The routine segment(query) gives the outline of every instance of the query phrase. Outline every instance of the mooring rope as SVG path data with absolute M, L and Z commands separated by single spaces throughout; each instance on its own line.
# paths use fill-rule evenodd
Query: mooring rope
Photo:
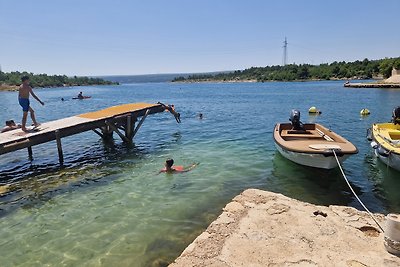
M 334 155 L 338 165 L 343 177 L 347 184 L 350 189 L 355 197 L 358 201 L 371 217 L 381 230 L 384 232 L 384 230 L 378 222 L 374 216 L 364 204 L 361 200 L 357 195 L 352 187 L 349 182 L 345 174 L 338 158 L 334 149 L 332 149 Z

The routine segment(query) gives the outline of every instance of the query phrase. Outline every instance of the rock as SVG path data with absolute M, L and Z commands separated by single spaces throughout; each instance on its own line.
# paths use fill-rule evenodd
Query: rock
M 385 249 L 383 243 L 383 234 L 366 212 L 362 212 L 350 207 L 332 206 L 318 206 L 294 200 L 279 194 L 253 189 L 248 189 L 237 196 L 225 207 L 223 212 L 170 266 L 174 267 L 185 266 L 298 266 L 400 266 L 400 258 L 388 253 Z M 377 220 L 384 226 L 385 216 L 381 214 L 375 214 Z

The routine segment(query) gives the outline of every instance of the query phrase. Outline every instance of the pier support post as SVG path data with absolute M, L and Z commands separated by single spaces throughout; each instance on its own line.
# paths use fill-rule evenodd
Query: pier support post
M 150 109 L 147 109 L 144 115 L 138 124 L 135 130 L 134 130 L 132 138 L 134 137 L 142 125 L 144 121 L 148 115 L 150 111 Z
M 132 138 L 132 117 L 133 116 L 129 115 L 128 114 L 127 119 L 125 130 L 125 135 L 131 142 Z
M 91 130 L 94 132 L 102 138 L 104 139 L 105 138 L 104 135 L 97 130 L 95 129 Z
M 30 161 L 33 161 L 33 154 L 32 147 L 30 146 L 26 149 L 28 149 L 28 156 Z
M 131 141 L 126 137 L 126 136 L 122 134 L 114 124 L 107 120 L 107 121 L 104 122 L 109 126 L 111 130 L 112 130 L 118 134 L 122 140 L 128 143 Z
M 55 134 L 57 145 L 58 153 L 60 165 L 63 165 L 64 161 L 62 147 L 60 134 L 58 129 L 57 131 L 56 129 Z
M 137 117 L 135 116 L 133 116 L 132 121 L 132 129 L 131 140 L 133 140 L 134 136 L 134 132 L 137 120 Z
M 103 139 L 108 140 L 112 139 L 113 135 L 113 132 L 107 124 L 106 126 L 102 127 L 101 126 L 102 136 Z

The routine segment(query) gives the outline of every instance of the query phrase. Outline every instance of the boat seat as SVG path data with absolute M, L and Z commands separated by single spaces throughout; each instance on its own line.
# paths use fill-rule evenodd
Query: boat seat
M 389 135 L 392 140 L 400 140 L 400 131 L 392 131 L 388 133 L 390 134 Z
M 282 130 L 281 135 L 282 138 L 295 138 L 314 139 L 325 139 L 315 130 L 308 130 L 303 133 L 298 133 L 298 131 L 288 130 Z

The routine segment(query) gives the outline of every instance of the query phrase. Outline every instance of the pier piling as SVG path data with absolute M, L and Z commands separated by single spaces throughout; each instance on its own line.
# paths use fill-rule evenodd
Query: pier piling
M 132 141 L 132 116 L 130 115 L 128 115 L 127 118 L 125 130 L 126 135 L 127 139 L 130 139 L 128 140 Z
M 33 154 L 32 147 L 30 146 L 27 148 L 28 152 L 28 157 L 30 161 L 33 161 Z
M 110 129 L 118 134 L 123 141 L 129 143 L 130 141 L 126 136 L 122 134 L 115 124 L 114 124 L 110 121 L 106 120 L 105 122 L 109 127 Z
M 64 162 L 63 153 L 61 139 L 59 130 L 56 130 L 55 133 L 56 140 L 58 152 L 59 160 L 60 165 L 63 165 Z
M 147 110 L 142 118 L 138 124 L 135 130 L 134 130 L 132 138 L 134 137 L 142 125 L 144 121 L 148 115 L 149 114 L 149 110 Z

